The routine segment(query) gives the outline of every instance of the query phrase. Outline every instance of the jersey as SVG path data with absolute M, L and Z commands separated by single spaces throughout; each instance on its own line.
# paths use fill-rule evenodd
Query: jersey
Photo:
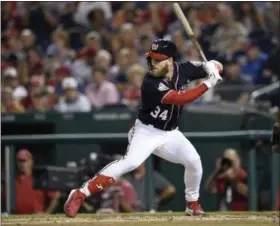
M 141 91 L 141 105 L 138 112 L 138 119 L 143 123 L 148 125 L 149 124 L 159 129 L 169 131 L 174 129 L 178 127 L 178 123 L 182 110 L 183 106 L 167 104 L 162 103 L 162 99 L 172 90 L 178 91 L 182 91 L 186 89 L 189 82 L 196 79 L 205 78 L 207 75 L 202 66 L 202 62 L 195 62 L 187 61 L 179 63 L 175 62 L 174 65 L 173 75 L 171 81 L 167 78 L 163 77 L 154 77 L 149 73 L 146 74 L 143 80 Z

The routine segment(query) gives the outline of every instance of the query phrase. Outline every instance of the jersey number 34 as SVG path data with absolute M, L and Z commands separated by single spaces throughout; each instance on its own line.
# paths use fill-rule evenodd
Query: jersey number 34
M 162 118 L 160 119 L 164 121 L 167 120 L 168 112 L 168 110 L 161 111 L 160 107 L 158 105 L 155 110 L 150 113 L 150 115 L 154 118 Z

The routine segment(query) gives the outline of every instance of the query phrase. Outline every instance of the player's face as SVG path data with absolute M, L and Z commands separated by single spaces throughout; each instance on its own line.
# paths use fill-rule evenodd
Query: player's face
M 160 77 L 167 76 L 165 75 L 169 72 L 172 59 L 170 58 L 165 60 L 161 60 L 153 59 L 152 57 L 151 61 L 152 67 L 151 74 L 156 77 Z

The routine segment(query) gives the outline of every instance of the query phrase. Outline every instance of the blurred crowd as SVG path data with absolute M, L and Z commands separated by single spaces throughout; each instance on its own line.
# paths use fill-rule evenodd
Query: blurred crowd
M 178 60 L 199 60 L 199 55 L 195 49 L 172 11 L 171 2 L 30 2 L 26 2 L 1 2 L 1 74 L 2 112 L 20 113 L 25 112 L 38 112 L 43 113 L 51 111 L 68 112 L 86 112 L 96 109 L 113 106 L 134 107 L 139 105 L 141 81 L 147 70 L 145 55 L 154 39 L 162 38 L 174 40 L 178 48 Z M 244 104 L 248 101 L 248 94 L 253 88 L 273 83 L 278 80 L 280 75 L 279 12 L 279 2 L 273 2 L 206 2 L 181 2 L 181 6 L 203 48 L 208 59 L 216 59 L 224 63 L 224 82 L 220 84 L 215 93 L 209 93 L 197 102 L 211 101 L 219 99 Z

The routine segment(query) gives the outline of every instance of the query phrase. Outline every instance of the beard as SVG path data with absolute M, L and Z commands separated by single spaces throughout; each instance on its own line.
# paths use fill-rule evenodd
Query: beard
M 169 72 L 168 67 L 167 65 L 163 67 L 164 68 L 154 70 L 154 68 L 151 72 L 151 75 L 155 77 L 165 77 L 168 72 Z

